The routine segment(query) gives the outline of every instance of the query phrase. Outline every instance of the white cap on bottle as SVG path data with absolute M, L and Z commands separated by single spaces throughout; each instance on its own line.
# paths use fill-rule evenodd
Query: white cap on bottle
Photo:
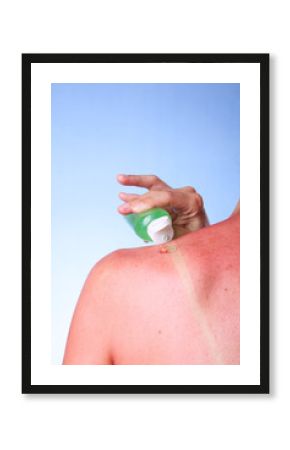
M 159 218 L 154 220 L 149 224 L 147 228 L 147 232 L 150 237 L 155 244 L 161 244 L 172 240 L 174 236 L 174 230 L 173 230 L 171 217 L 167 216 L 163 216 Z

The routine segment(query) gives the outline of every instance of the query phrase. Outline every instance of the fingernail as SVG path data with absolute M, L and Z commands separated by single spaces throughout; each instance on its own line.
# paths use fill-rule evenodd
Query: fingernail
M 132 212 L 132 209 L 128 203 L 126 203 L 124 204 L 119 207 L 119 211 L 124 213 L 128 213 Z

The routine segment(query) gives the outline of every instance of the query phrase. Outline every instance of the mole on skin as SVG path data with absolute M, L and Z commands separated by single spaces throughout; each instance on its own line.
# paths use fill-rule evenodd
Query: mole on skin
M 172 253 L 176 251 L 177 249 L 176 245 L 172 245 L 172 244 L 170 245 L 164 245 L 160 246 L 159 251 L 159 253 L 163 254 Z

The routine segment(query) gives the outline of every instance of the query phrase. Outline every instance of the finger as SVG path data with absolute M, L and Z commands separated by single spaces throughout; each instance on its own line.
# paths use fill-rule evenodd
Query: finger
M 117 179 L 121 184 L 129 186 L 134 186 L 143 187 L 149 189 L 156 188 L 160 189 L 161 188 L 170 188 L 168 185 L 156 176 L 154 175 L 130 175 L 118 174 Z
M 142 212 L 152 208 L 158 207 L 166 209 L 170 212 L 179 213 L 189 213 L 193 214 L 197 213 L 201 210 L 202 206 L 202 199 L 200 195 L 196 193 L 191 193 L 191 194 L 178 190 L 170 190 L 166 191 L 151 191 L 141 196 L 137 199 L 130 201 L 129 203 L 134 213 Z
M 140 194 L 136 194 L 130 193 L 120 192 L 119 194 L 119 198 L 125 202 L 126 202 L 136 199 L 140 197 Z
M 131 207 L 129 203 L 125 203 L 121 205 L 117 208 L 118 212 L 124 215 L 130 214 L 134 212 Z
M 150 209 L 158 207 L 163 208 L 169 210 L 172 208 L 172 191 L 160 191 L 151 191 L 145 194 L 141 195 L 138 199 L 134 199 L 129 202 L 130 206 L 134 213 L 144 212 Z
M 176 205 L 173 209 L 176 214 L 177 218 L 176 223 L 186 223 L 186 221 L 191 221 L 194 217 L 202 215 L 203 217 L 205 214 L 203 200 L 201 196 L 197 192 L 193 193 L 189 193 L 184 191 L 182 192 L 175 192 L 174 206 Z

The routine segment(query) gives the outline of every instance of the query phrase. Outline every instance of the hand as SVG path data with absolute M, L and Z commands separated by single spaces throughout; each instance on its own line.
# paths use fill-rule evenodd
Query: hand
M 130 194 L 122 192 L 118 195 L 125 203 L 118 207 L 118 211 L 122 214 L 139 213 L 154 208 L 159 207 L 168 211 L 172 218 L 175 237 L 179 237 L 190 232 L 198 230 L 208 225 L 208 220 L 205 211 L 202 197 L 198 194 L 194 188 L 189 186 L 181 188 L 173 189 L 155 175 L 122 175 L 117 175 L 117 179 L 120 184 L 127 186 L 136 186 L 149 189 L 145 194 Z

